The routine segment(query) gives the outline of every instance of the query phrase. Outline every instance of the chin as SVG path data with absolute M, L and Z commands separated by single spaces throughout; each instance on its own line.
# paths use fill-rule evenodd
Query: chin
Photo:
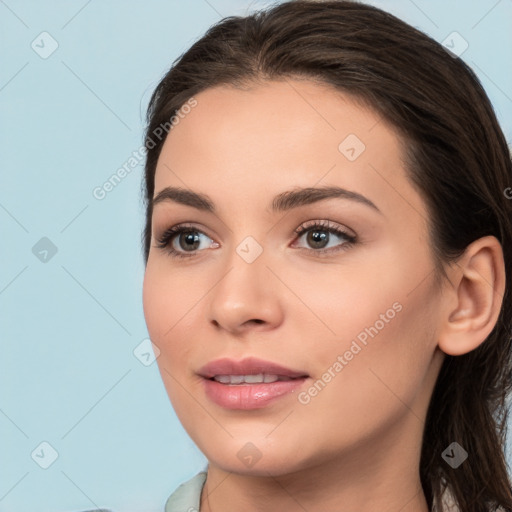
M 206 446 L 198 446 L 211 464 L 216 466 L 227 472 L 256 476 L 278 476 L 292 473 L 308 465 L 305 456 L 306 451 L 301 449 L 300 456 L 296 447 L 302 443 L 292 442 L 286 447 L 283 440 L 269 440 L 263 433 L 260 437 L 253 435 L 231 438 L 224 443 L 218 442 L 213 444 L 210 437 Z
M 263 461 L 263 457 L 251 466 L 247 465 L 236 458 L 230 458 L 229 460 L 224 456 L 221 460 L 208 458 L 209 463 L 221 468 L 223 471 L 241 475 L 260 477 L 265 477 L 272 476 L 276 477 L 293 473 L 300 469 L 294 461 L 289 459 L 285 461 L 268 455 Z

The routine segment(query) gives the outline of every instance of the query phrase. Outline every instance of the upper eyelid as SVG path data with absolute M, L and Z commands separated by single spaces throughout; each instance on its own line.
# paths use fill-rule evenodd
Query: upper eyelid
M 378 213 L 381 219 L 387 218 L 385 214 L 371 201 L 357 193 L 349 191 L 343 191 L 342 197 L 326 197 L 290 207 L 283 208 L 288 213 L 293 213 L 297 215 L 304 214 L 321 217 L 323 208 L 327 206 L 329 212 L 331 206 L 345 203 L 341 212 L 343 212 L 345 207 L 351 205 L 356 207 L 357 214 L 365 215 L 364 210 L 371 211 Z M 183 210 L 194 210 L 201 215 L 205 215 L 216 222 L 222 224 L 223 228 L 232 233 L 232 231 L 220 216 L 216 212 L 214 207 L 213 211 L 208 208 L 203 209 L 183 201 L 170 200 L 166 198 L 164 193 L 164 197 L 152 204 L 162 206 L 158 210 L 158 215 L 166 211 L 164 205 L 171 208 L 177 207 L 179 212 Z M 273 212 L 267 208 L 264 212 L 282 216 L 282 212 L 280 208 Z M 290 191 L 282 195 L 293 194 L 284 202 L 292 202 L 291 198 L 295 191 Z M 312 188 L 311 190 L 315 192 L 321 191 L 326 189 L 317 189 Z M 371 207 L 359 210 L 360 207 L 365 205 Z M 278 223 L 275 223 L 269 230 L 273 230 Z M 340 189 L 337 187 L 326 187 L 327 189 Z M 352 194 L 360 199 L 351 198 Z M 310 189 L 302 189 L 301 192 L 305 192 Z M 153 219 L 157 210 L 153 210 Z M 172 187 L 168 187 L 163 190 L 172 189 Z M 167 210 L 169 214 L 173 210 Z M 185 190 L 186 196 L 189 191 Z
M 355 238 L 359 236 L 349 227 L 335 222 L 331 220 L 318 218 L 320 219 L 314 219 L 300 223 L 292 232 L 298 237 L 302 236 L 307 231 L 316 227 L 328 231 L 340 231 L 347 236 Z M 176 231 L 170 235 L 169 239 L 171 240 L 179 235 L 184 231 L 189 230 L 201 233 L 214 242 L 217 243 L 203 228 L 192 222 L 182 222 L 163 229 L 160 235 L 156 235 L 153 237 L 157 240 L 162 239 L 169 230 Z
M 324 219 L 318 219 L 316 220 L 306 221 L 300 224 L 294 231 L 296 234 L 299 229 L 302 231 L 308 230 L 316 226 L 323 229 L 327 231 L 341 231 L 349 236 L 357 237 L 356 232 L 347 226 L 330 220 Z
M 172 229 L 173 230 L 183 230 L 188 229 L 202 233 L 211 238 L 208 234 L 206 229 L 198 226 L 200 225 L 190 222 L 178 222 L 180 223 L 166 225 L 162 228 L 153 228 L 152 233 L 155 238 L 159 238 Z M 160 235 L 157 234 L 160 233 Z

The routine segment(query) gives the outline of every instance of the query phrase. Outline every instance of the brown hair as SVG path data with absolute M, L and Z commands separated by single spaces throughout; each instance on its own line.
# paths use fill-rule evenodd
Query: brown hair
M 432 249 L 441 275 L 443 264 L 457 259 L 471 242 L 486 235 L 495 235 L 504 250 L 507 283 L 499 320 L 486 341 L 470 353 L 445 357 L 427 412 L 420 463 L 421 483 L 430 508 L 435 504 L 443 512 L 441 496 L 447 486 L 463 512 L 495 511 L 499 506 L 512 511 L 512 495 L 504 452 L 507 414 L 506 397 L 512 385 L 511 346 L 512 320 L 512 202 L 505 193 L 512 185 L 512 165 L 509 150 L 489 100 L 474 72 L 462 61 L 431 38 L 392 15 L 375 7 L 350 1 L 311 1 L 297 0 L 282 3 L 244 17 L 228 17 L 215 24 L 176 61 L 158 85 L 150 100 L 147 113 L 145 182 L 146 222 L 143 238 L 144 256 L 147 264 L 151 238 L 152 201 L 156 165 L 165 137 L 152 138 L 191 97 L 212 86 L 227 85 L 236 87 L 289 78 L 307 79 L 329 85 L 369 105 L 401 134 L 409 178 L 426 202 L 429 211 Z M 469 453 L 469 459 L 454 469 L 443 460 L 442 453 L 453 442 L 457 442 Z

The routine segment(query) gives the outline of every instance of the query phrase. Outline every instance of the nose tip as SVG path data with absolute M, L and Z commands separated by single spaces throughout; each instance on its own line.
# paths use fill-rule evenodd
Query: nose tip
M 248 261 L 239 254 L 231 254 L 231 259 L 225 263 L 229 268 L 213 288 L 210 293 L 208 302 L 210 310 L 209 316 L 210 324 L 217 329 L 225 329 L 230 331 L 234 334 L 242 335 L 252 328 L 259 331 L 265 330 L 278 325 L 282 322 L 283 311 L 279 304 L 280 295 L 275 288 L 269 286 L 268 268 L 265 260 L 260 252 L 257 258 Z

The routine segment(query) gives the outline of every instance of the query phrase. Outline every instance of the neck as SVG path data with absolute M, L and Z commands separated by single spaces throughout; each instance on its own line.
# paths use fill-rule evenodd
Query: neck
M 400 429 L 394 424 L 385 435 L 380 434 L 379 440 L 351 450 L 332 454 L 332 458 L 315 465 L 314 463 L 292 473 L 273 475 L 269 472 L 265 475 L 243 474 L 230 471 L 210 463 L 201 498 L 200 512 L 233 512 L 241 510 L 248 512 L 260 512 L 272 510 L 285 510 L 289 512 L 324 512 L 328 511 L 345 512 L 356 510 L 370 510 L 410 512 L 430 512 L 421 484 L 419 472 L 420 445 L 416 431 L 421 425 L 411 428 L 411 423 L 418 422 L 418 418 L 410 414 Z

